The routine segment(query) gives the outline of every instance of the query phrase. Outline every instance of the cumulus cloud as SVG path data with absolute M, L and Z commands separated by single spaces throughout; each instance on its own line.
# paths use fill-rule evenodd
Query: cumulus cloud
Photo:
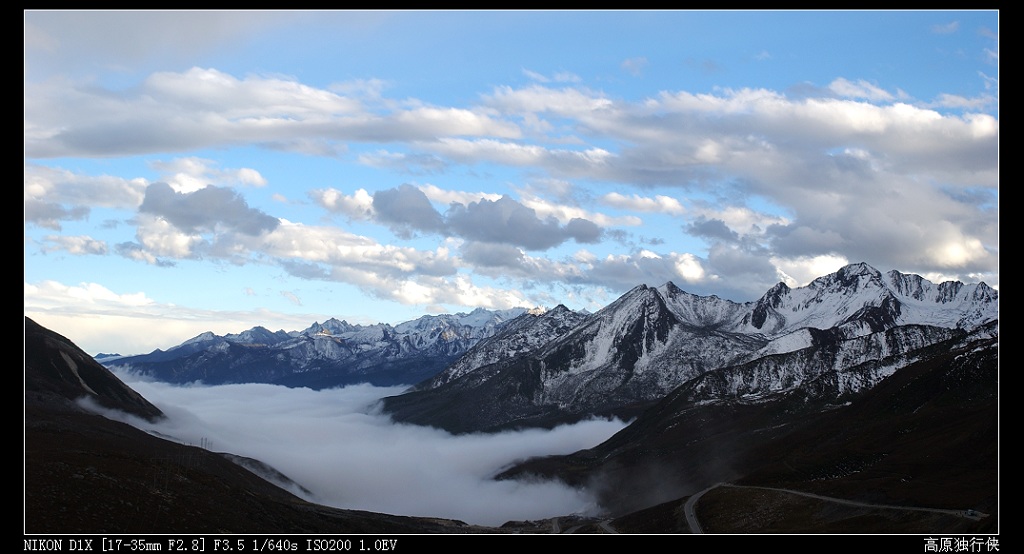
M 687 230 L 690 234 L 714 240 L 732 242 L 738 241 L 739 235 L 733 231 L 720 219 L 706 219 L 702 218 L 687 225 Z
M 192 257 L 196 250 L 208 244 L 206 240 L 200 233 L 183 231 L 167 219 L 158 216 L 146 214 L 140 214 L 136 219 L 136 238 L 138 242 L 119 245 L 118 247 L 122 255 L 154 264 L 159 263 L 158 257 L 163 257 L 180 259 Z
M 144 179 L 128 179 L 106 175 L 93 176 L 27 163 L 24 168 L 24 184 L 25 222 L 56 230 L 62 229 L 61 222 L 85 220 L 94 207 L 134 209 L 142 202 L 147 184 Z
M 808 87 L 800 96 L 763 88 L 712 88 L 703 92 L 669 89 L 630 101 L 582 85 L 578 75 L 523 71 L 532 82 L 523 87 L 497 86 L 467 105 L 431 105 L 417 98 L 390 99 L 387 84 L 374 78 L 314 87 L 288 75 L 232 74 L 215 68 L 195 68 L 154 73 L 121 88 L 70 79 L 31 80 L 25 90 L 25 149 L 27 157 L 98 157 L 190 151 L 211 147 L 251 147 L 335 157 L 345 151 L 366 169 L 449 176 L 460 168 L 468 178 L 512 174 L 504 185 L 519 195 L 448 190 L 445 183 L 360 188 L 350 193 L 320 186 L 307 194 L 317 206 L 355 222 L 375 222 L 391 227 L 398 241 L 391 245 L 328 227 L 290 224 L 254 208 L 224 183 L 245 191 L 270 184 L 257 167 L 233 167 L 196 155 L 149 163 L 161 180 L 99 176 L 25 164 L 25 225 L 56 230 L 83 222 L 99 207 L 138 212 L 135 242 L 110 242 L 109 251 L 156 265 L 198 256 L 276 264 L 292 275 L 349 282 L 382 297 L 437 303 L 458 296 L 442 289 L 465 283 L 472 297 L 495 305 L 510 301 L 477 277 L 521 279 L 509 286 L 587 284 L 615 289 L 649 281 L 682 280 L 699 292 L 732 280 L 746 280 L 744 292 L 760 288 L 769 273 L 763 260 L 811 260 L 833 256 L 926 274 L 993 275 L 998 261 L 998 117 L 984 112 L 997 104 L 997 80 L 979 72 L 987 93 L 972 96 L 942 91 L 929 100 L 916 101 L 894 86 L 851 76 Z M 643 240 L 650 251 L 614 252 L 608 239 L 626 241 L 623 229 L 686 215 L 677 225 L 707 246 L 682 248 L 664 237 Z M 595 246 L 595 261 L 555 259 L 538 255 L 571 242 Z M 47 247 L 74 253 L 101 253 L 77 228 L 66 238 L 48 240 Z M 66 48 L 59 35 L 26 27 L 32 51 Z M 424 250 L 403 247 L 403 240 L 414 238 L 462 243 L 460 260 L 442 247 Z M 643 66 L 636 57 L 621 67 L 627 71 Z M 754 257 L 762 259 L 747 273 L 741 268 Z
M 410 230 L 443 233 L 446 227 L 445 222 L 441 214 L 436 211 L 423 191 L 409 184 L 404 184 L 397 188 L 378 191 L 373 195 L 373 208 L 378 220 L 390 225 L 404 235 L 408 236 Z
M 558 245 L 570 239 L 582 243 L 595 242 L 600 238 L 601 232 L 600 228 L 592 222 L 579 218 L 572 219 L 563 227 L 553 216 L 542 220 L 535 211 L 508 197 L 503 197 L 496 201 L 483 200 L 465 205 L 455 204 L 450 207 L 446 214 L 447 221 L 452 230 L 461 236 L 472 240 L 516 245 L 533 250 L 544 250 Z
M 178 193 L 190 193 L 204 188 L 212 182 L 227 184 L 237 184 L 245 186 L 262 187 L 266 185 L 267 181 L 257 170 L 250 168 L 226 169 L 218 169 L 216 161 L 195 157 L 173 159 L 169 161 L 155 161 L 150 163 L 151 167 L 160 171 L 164 174 L 163 181 L 168 183 Z
M 475 242 L 469 242 L 461 247 L 461 253 L 465 262 L 485 268 L 492 268 L 505 269 L 522 267 L 527 255 L 518 247 L 512 245 L 494 244 Z
M 880 220 L 893 214 L 867 191 L 895 182 L 922 195 L 936 192 L 933 183 L 969 188 L 997 186 L 998 119 L 983 113 L 949 114 L 899 101 L 903 96 L 861 79 L 835 78 L 824 95 L 794 98 L 766 89 L 716 89 L 706 94 L 670 90 L 637 102 L 622 101 L 580 86 L 550 87 L 551 76 L 523 88 L 499 87 L 482 97 L 483 107 L 378 104 L 387 109 L 367 113 L 363 101 L 381 96 L 382 87 L 370 87 L 374 94 L 347 98 L 345 87 L 315 88 L 281 76 L 235 76 L 211 69 L 194 68 L 185 72 L 152 74 L 137 90 L 97 92 L 82 86 L 62 87 L 59 107 L 53 89 L 26 92 L 27 149 L 61 147 L 69 136 L 95 134 L 88 147 L 115 154 L 121 146 L 105 143 L 112 136 L 143 149 L 148 141 L 194 140 L 178 132 L 187 126 L 203 127 L 191 145 L 242 143 L 266 145 L 291 140 L 407 141 L 403 153 L 362 153 L 364 164 L 376 155 L 377 163 L 390 156 L 398 164 L 488 164 L 529 169 L 544 180 L 586 179 L 601 183 L 675 187 L 687 191 L 714 190 L 727 180 L 738 193 L 763 196 L 788 214 L 778 231 L 780 254 L 789 255 L 800 237 L 811 238 L 802 255 L 817 255 L 872 233 L 858 231 L 852 218 L 820 218 L 819 212 L 842 213 L 842 203 L 856 206 L 865 219 Z M 535 212 L 525 227 L 487 234 L 476 217 L 500 202 L 494 195 L 462 198 L 420 186 L 430 203 L 463 205 L 449 215 L 427 206 L 416 194 L 420 211 L 393 201 L 414 198 L 415 191 L 379 192 L 384 214 L 367 205 L 368 190 L 350 196 L 323 190 L 310 194 L 321 206 L 354 219 L 376 218 L 400 229 L 540 249 L 571 239 L 586 243 L 600 238 L 591 224 L 571 222 L 574 217 L 602 228 L 642 224 L 633 214 L 614 217 L 525 196 L 517 202 Z M 93 187 L 41 188 L 27 178 L 26 213 L 29 222 L 56 229 L 62 220 L 82 220 L 95 203 L 75 200 L 67 195 L 99 190 Z M 193 172 L 163 167 L 179 192 L 196 189 L 205 178 L 258 186 L 263 176 L 244 170 L 220 170 L 198 158 L 182 158 L 176 165 L 193 165 Z M 615 193 L 601 197 L 606 205 L 641 213 L 683 213 L 677 196 Z M 561 140 L 570 134 L 580 146 L 523 141 L 515 121 L 558 122 L 548 128 Z M 946 214 L 979 219 L 989 216 L 950 205 L 938 215 L 919 210 L 903 211 L 906 226 L 929 226 Z M 109 183 L 122 206 L 138 205 L 148 182 Z M 939 95 L 934 108 L 979 109 L 991 98 Z M 896 267 L 903 253 L 877 248 L 887 240 L 869 240 L 879 261 Z M 150 124 L 173 112 L 174 122 L 151 126 L 161 133 L 145 139 Z M 982 260 L 981 252 L 966 242 L 967 259 Z M 989 245 L 998 243 L 986 235 L 964 238 Z M 863 181 L 857 187 L 841 190 L 839 183 L 852 183 L 855 176 Z M 546 241 L 537 234 L 542 229 L 556 232 Z M 918 251 L 938 252 L 937 244 Z
M 213 230 L 218 225 L 248 235 L 256 235 L 271 231 L 279 225 L 277 219 L 247 205 L 244 199 L 233 190 L 210 185 L 190 193 L 178 193 L 168 183 L 157 182 L 147 187 L 145 197 L 138 211 L 161 217 L 183 231 L 192 233 Z
M 66 207 L 60 204 L 32 199 L 26 199 L 24 203 L 24 221 L 53 230 L 62 230 L 61 222 L 83 220 L 88 217 L 89 209 L 82 206 Z
M 453 275 L 456 270 L 454 262 L 443 247 L 433 251 L 423 251 L 408 247 L 381 244 L 372 238 L 354 234 L 335 227 L 307 225 L 284 221 L 272 232 L 260 237 L 260 247 L 263 252 L 276 258 L 311 263 L 320 263 L 366 274 L 366 278 L 371 280 L 375 277 L 404 276 L 419 274 L 434 276 Z
M 787 258 L 772 258 L 771 261 L 778 270 L 781 281 L 792 287 L 804 286 L 820 276 L 832 273 L 851 262 L 851 260 L 837 254 L 828 254 L 815 256 L 798 256 Z
M 330 212 L 342 214 L 352 219 L 361 220 L 371 219 L 374 214 L 373 205 L 373 197 L 364 189 L 359 189 L 351 195 L 346 195 L 335 188 L 309 191 L 309 196 L 319 205 Z
M 534 304 L 518 291 L 479 285 L 469 276 L 458 272 L 462 262 L 449 254 L 446 246 L 430 251 L 379 243 L 371 238 L 352 234 L 333 227 L 318 227 L 284 222 L 275 231 L 261 237 L 263 251 L 276 259 L 279 266 L 295 277 L 342 282 L 354 285 L 372 297 L 408 305 L 443 306 L 467 306 L 503 309 Z
M 401 238 L 410 238 L 416 232 L 457 237 L 471 241 L 512 245 L 534 250 L 545 250 L 571 240 L 581 243 L 595 243 L 603 238 L 603 227 L 587 218 L 592 217 L 605 224 L 635 222 L 629 218 L 613 218 L 589 213 L 577 208 L 553 204 L 535 197 L 528 199 L 526 204 L 503 195 L 446 191 L 432 185 L 418 186 L 404 184 L 395 188 L 378 190 L 371 196 L 361 189 L 350 197 L 335 190 L 314 191 L 311 195 L 318 204 L 335 213 L 342 213 L 354 218 L 371 219 L 388 226 Z M 443 215 L 433 207 L 432 201 L 450 204 Z
M 418 185 L 418 188 L 432 201 L 445 205 L 449 205 L 454 203 L 463 204 L 467 204 L 483 200 L 496 201 L 500 199 L 503 195 L 497 193 L 456 191 L 444 189 L 432 184 Z
M 709 277 L 703 267 L 703 262 L 692 254 L 671 252 L 663 255 L 647 250 L 640 250 L 629 254 L 609 255 L 584 261 L 583 265 L 589 280 L 616 289 L 644 283 L 654 286 L 671 281 L 689 291 L 698 293 L 704 290 L 701 286 Z
M 552 202 L 535 195 L 524 194 L 520 201 L 525 206 L 535 211 L 540 218 L 552 217 L 565 224 L 569 224 L 576 220 L 581 220 L 594 223 L 602 228 L 618 226 L 637 226 L 642 224 L 642 220 L 638 217 L 630 215 L 612 216 L 602 213 L 585 210 L 571 203 L 559 202 Z

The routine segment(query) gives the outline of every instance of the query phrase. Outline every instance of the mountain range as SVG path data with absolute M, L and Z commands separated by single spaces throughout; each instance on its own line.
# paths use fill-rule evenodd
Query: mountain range
M 498 430 L 511 427 L 549 426 L 596 415 L 634 416 L 682 385 L 690 386 L 703 401 L 757 401 L 800 388 L 813 387 L 833 403 L 876 384 L 900 367 L 929 356 L 928 346 L 964 338 L 998 317 L 998 293 L 983 283 L 968 285 L 953 281 L 935 285 L 918 276 L 891 271 L 884 275 L 866 264 L 851 264 L 795 290 L 780 282 L 755 302 L 738 303 L 712 296 L 694 296 L 670 282 L 658 287 L 637 286 L 601 310 L 587 317 L 566 319 L 565 311 L 556 309 L 480 342 L 459 362 L 406 393 L 384 399 L 382 408 L 398 421 L 435 426 L 455 433 Z M 519 350 L 508 351 L 506 344 L 533 345 Z
M 238 333 L 221 336 L 206 332 L 166 350 L 159 349 L 144 355 L 101 358 L 104 365 L 137 371 L 169 383 L 203 382 L 207 384 L 244 383 L 267 383 L 319 389 L 362 383 L 384 386 L 413 383 L 431 377 L 459 358 L 469 348 L 527 310 L 519 308 L 493 311 L 478 308 L 470 313 L 429 315 L 393 326 L 389 324 L 360 325 L 334 319 L 314 323 L 305 330 L 288 332 L 281 330 L 274 332 L 260 326 Z
M 778 284 L 756 301 L 743 303 L 689 294 L 669 282 L 655 288 L 641 284 L 593 315 L 559 306 L 546 311 L 477 312 L 425 318 L 396 326 L 353 326 L 332 320 L 295 334 L 257 329 L 226 337 L 202 335 L 166 351 L 103 362 L 173 377 L 171 382 L 212 379 L 295 383 L 308 376 L 316 383 L 374 378 L 371 373 L 392 367 L 431 366 L 402 394 L 381 400 L 394 420 L 439 427 L 458 433 L 553 425 L 608 414 L 631 418 L 631 423 L 605 442 L 574 454 L 525 460 L 500 472 L 496 479 L 554 478 L 598 493 L 605 520 L 577 522 L 574 532 L 698 532 L 691 515 L 707 533 L 981 533 L 999 531 L 998 293 L 984 284 L 934 283 L 894 271 L 883 274 L 865 264 L 852 264 L 797 289 Z M 140 495 L 140 502 L 114 501 L 118 481 L 133 482 L 125 464 L 100 464 L 90 450 L 142 452 L 141 442 L 162 440 L 126 427 L 113 434 L 95 427 L 114 423 L 84 412 L 73 399 L 79 396 L 112 397 L 106 402 L 145 417 L 164 417 L 127 389 L 94 385 L 91 376 L 110 373 L 67 341 L 29 342 L 39 331 L 26 317 L 26 512 L 58 529 L 61 523 L 51 513 L 89 502 L 87 493 L 72 493 L 84 475 L 93 491 L 107 490 L 106 504 L 128 512 L 141 510 L 144 488 L 121 491 Z M 262 530 L 285 531 L 359 527 L 418 532 L 566 532 L 555 522 L 511 522 L 500 529 L 481 529 L 454 522 L 337 511 L 265 491 L 251 498 L 265 511 L 284 506 Z M 141 531 L 206 530 L 218 524 L 237 533 L 249 528 L 238 515 L 258 508 L 238 505 L 236 493 L 222 497 L 224 515 L 211 505 L 203 509 L 205 524 L 160 522 Z M 187 489 L 206 469 L 175 481 Z M 392 370 L 386 380 L 410 379 L 413 374 Z M 343 352 L 344 364 L 331 365 L 330 352 Z M 77 529 L 112 530 L 86 520 Z M 285 343 L 299 353 L 289 359 Z

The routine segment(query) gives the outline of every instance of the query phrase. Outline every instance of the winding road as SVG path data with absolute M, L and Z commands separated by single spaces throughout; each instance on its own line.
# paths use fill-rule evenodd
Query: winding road
M 768 490 L 803 496 L 820 500 L 853 506 L 881 509 L 888 509 L 918 511 L 940 513 L 965 517 L 970 519 L 979 520 L 988 515 L 972 510 L 956 510 L 907 506 L 875 504 L 825 496 L 796 490 L 770 487 L 736 485 L 728 483 L 717 483 L 689 497 L 684 506 L 684 513 L 691 533 L 700 535 L 704 533 L 695 512 L 696 505 L 701 496 L 713 489 L 719 487 L 729 487 Z

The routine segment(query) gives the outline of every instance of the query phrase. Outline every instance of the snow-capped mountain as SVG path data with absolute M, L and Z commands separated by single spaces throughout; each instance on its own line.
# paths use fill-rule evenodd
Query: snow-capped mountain
M 544 345 L 501 357 L 468 358 L 437 378 L 405 394 L 384 399 L 384 409 L 397 420 L 439 426 L 458 433 L 523 425 L 542 425 L 592 414 L 617 413 L 657 400 L 683 384 L 730 368 L 745 384 L 721 388 L 723 398 L 756 397 L 793 388 L 828 374 L 855 380 L 833 390 L 837 395 L 870 387 L 902 365 L 926 355 L 928 346 L 967 335 L 978 326 L 998 320 L 998 293 L 983 283 L 967 285 L 955 281 L 935 285 L 920 277 L 892 271 L 885 275 L 865 264 L 852 264 L 794 290 L 780 283 L 755 302 L 737 303 L 713 296 L 703 297 L 687 293 L 670 282 L 657 287 L 640 285 Z M 843 371 L 881 360 L 890 365 L 851 377 Z M 995 322 L 990 333 L 999 333 Z
M 475 310 L 470 313 L 430 315 L 396 325 L 385 324 L 365 325 L 352 324 L 332 318 L 322 323 L 316 322 L 303 331 L 271 331 L 259 326 L 240 333 L 221 336 L 206 332 L 165 351 L 158 350 L 146 355 L 124 357 L 109 361 L 109 367 L 122 367 L 149 374 L 158 379 L 178 383 L 200 381 L 211 384 L 257 382 L 324 388 L 360 382 L 387 385 L 414 383 L 434 375 L 482 339 L 496 333 L 512 320 L 526 312 L 525 307 L 506 310 Z
M 529 353 L 563 335 L 583 321 L 588 315 L 570 310 L 563 305 L 559 305 L 548 311 L 534 310 L 524 313 L 504 326 L 500 332 L 480 341 L 455 362 L 444 370 L 417 387 L 422 389 L 435 388 L 478 368 Z

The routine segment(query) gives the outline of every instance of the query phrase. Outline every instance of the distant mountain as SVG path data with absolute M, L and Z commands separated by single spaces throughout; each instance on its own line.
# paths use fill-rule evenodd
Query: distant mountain
M 850 265 L 794 290 L 780 282 L 756 302 L 741 303 L 687 293 L 670 282 L 658 287 L 639 285 L 595 314 L 575 320 L 575 328 L 559 328 L 548 343 L 504 356 L 473 358 L 404 394 L 383 399 L 383 409 L 398 421 L 435 426 L 457 433 L 494 430 L 523 426 L 548 426 L 595 415 L 633 416 L 682 385 L 692 382 L 709 396 L 752 399 L 801 387 L 813 382 L 821 383 L 821 394 L 837 397 L 873 386 L 900 367 L 928 356 L 930 345 L 960 337 L 998 317 L 998 293 L 983 283 L 966 285 L 954 281 L 935 285 L 922 278 L 893 271 L 885 275 L 863 263 Z M 868 362 L 877 362 L 871 371 L 863 369 Z
M 239 383 L 269 383 L 318 389 L 361 383 L 385 386 L 416 383 L 436 374 L 484 338 L 491 336 L 527 310 L 521 308 L 506 310 L 478 309 L 468 313 L 427 316 L 393 326 L 388 324 L 358 325 L 331 318 L 323 323 L 315 322 L 305 330 L 289 332 L 281 330 L 274 332 L 259 326 L 240 333 L 221 336 L 206 332 L 167 350 L 157 350 L 149 354 L 122 357 L 106 361 L 108 367 L 129 369 L 147 374 L 164 382 L 179 383 L 201 381 L 210 384 Z

